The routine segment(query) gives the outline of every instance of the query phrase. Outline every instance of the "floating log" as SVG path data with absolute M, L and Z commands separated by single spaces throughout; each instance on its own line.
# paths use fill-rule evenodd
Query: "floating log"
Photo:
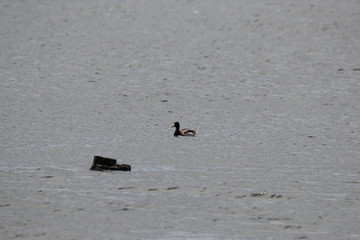
M 116 164 L 117 160 L 115 159 L 107 158 L 99 156 L 94 156 L 93 165 L 98 164 L 100 165 L 113 166 Z
M 108 171 L 112 170 L 117 171 L 131 171 L 131 166 L 126 164 L 118 164 L 116 163 L 116 159 L 102 157 L 100 156 L 94 156 L 93 164 L 92 165 L 90 169 L 91 170 L 99 171 L 103 171 L 108 170 Z

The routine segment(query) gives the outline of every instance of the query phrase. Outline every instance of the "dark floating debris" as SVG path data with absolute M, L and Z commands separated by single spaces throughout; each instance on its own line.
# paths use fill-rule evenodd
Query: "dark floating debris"
M 116 159 L 107 158 L 99 156 L 94 156 L 93 164 L 90 169 L 90 170 L 99 171 L 104 171 L 108 170 L 108 171 L 112 170 L 113 171 L 131 171 L 131 166 L 126 164 L 118 164 L 116 163 Z
M 118 190 L 128 190 L 133 189 L 136 187 L 119 187 Z
M 170 190 L 175 190 L 180 188 L 178 187 L 168 187 L 166 188 L 159 188 L 161 189 L 157 188 L 149 188 L 148 191 L 155 191 Z
M 131 208 L 125 207 L 119 210 L 122 211 L 126 211 L 131 210 Z
M 248 196 L 245 195 L 240 195 L 238 196 L 234 197 L 236 198 L 244 198 Z
M 302 227 L 302 226 L 288 225 L 287 225 L 283 228 L 286 229 L 301 229 Z
M 49 175 L 48 176 L 44 176 L 41 178 L 52 178 L 54 177 Z
M 251 197 L 259 197 L 267 195 L 267 193 L 265 192 L 260 192 L 258 193 L 251 193 Z
M 255 193 L 251 193 L 250 195 L 241 195 L 235 196 L 235 198 L 239 198 L 254 197 L 262 197 L 273 198 L 278 199 L 284 197 L 281 195 L 276 194 L 272 194 L 270 195 L 269 193 L 265 192 L 259 192 Z

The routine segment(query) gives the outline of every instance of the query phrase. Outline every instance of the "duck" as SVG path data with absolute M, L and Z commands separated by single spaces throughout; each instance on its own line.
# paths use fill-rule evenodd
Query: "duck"
M 173 126 L 171 126 L 176 128 L 176 129 L 174 133 L 175 138 L 176 137 L 181 136 L 195 136 L 196 132 L 195 130 L 191 129 L 180 129 L 180 124 L 179 122 L 175 122 Z

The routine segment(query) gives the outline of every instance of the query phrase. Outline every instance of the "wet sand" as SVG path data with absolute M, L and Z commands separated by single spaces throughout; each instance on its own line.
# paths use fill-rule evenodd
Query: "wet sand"
M 237 0 L 221 1 L 87 1 L 7 1 L 0 3 L 0 27 L 1 41 L 0 68 L 1 88 L 0 235 L 1 239 L 268 239 L 353 239 L 360 239 L 360 161 L 360 83 L 359 40 L 360 2 L 355 0 L 343 1 L 259 1 Z M 94 154 L 117 159 L 118 163 L 131 164 L 132 172 L 89 172 Z M 173 137 L 172 123 L 179 120 L 182 127 L 196 128 L 197 137 Z

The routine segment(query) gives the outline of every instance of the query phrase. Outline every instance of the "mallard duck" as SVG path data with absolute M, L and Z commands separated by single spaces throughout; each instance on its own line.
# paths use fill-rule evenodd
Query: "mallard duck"
M 189 129 L 180 129 L 180 125 L 179 122 L 175 122 L 173 126 L 171 126 L 176 128 L 176 129 L 174 133 L 174 136 L 195 136 L 196 132 L 195 130 Z

